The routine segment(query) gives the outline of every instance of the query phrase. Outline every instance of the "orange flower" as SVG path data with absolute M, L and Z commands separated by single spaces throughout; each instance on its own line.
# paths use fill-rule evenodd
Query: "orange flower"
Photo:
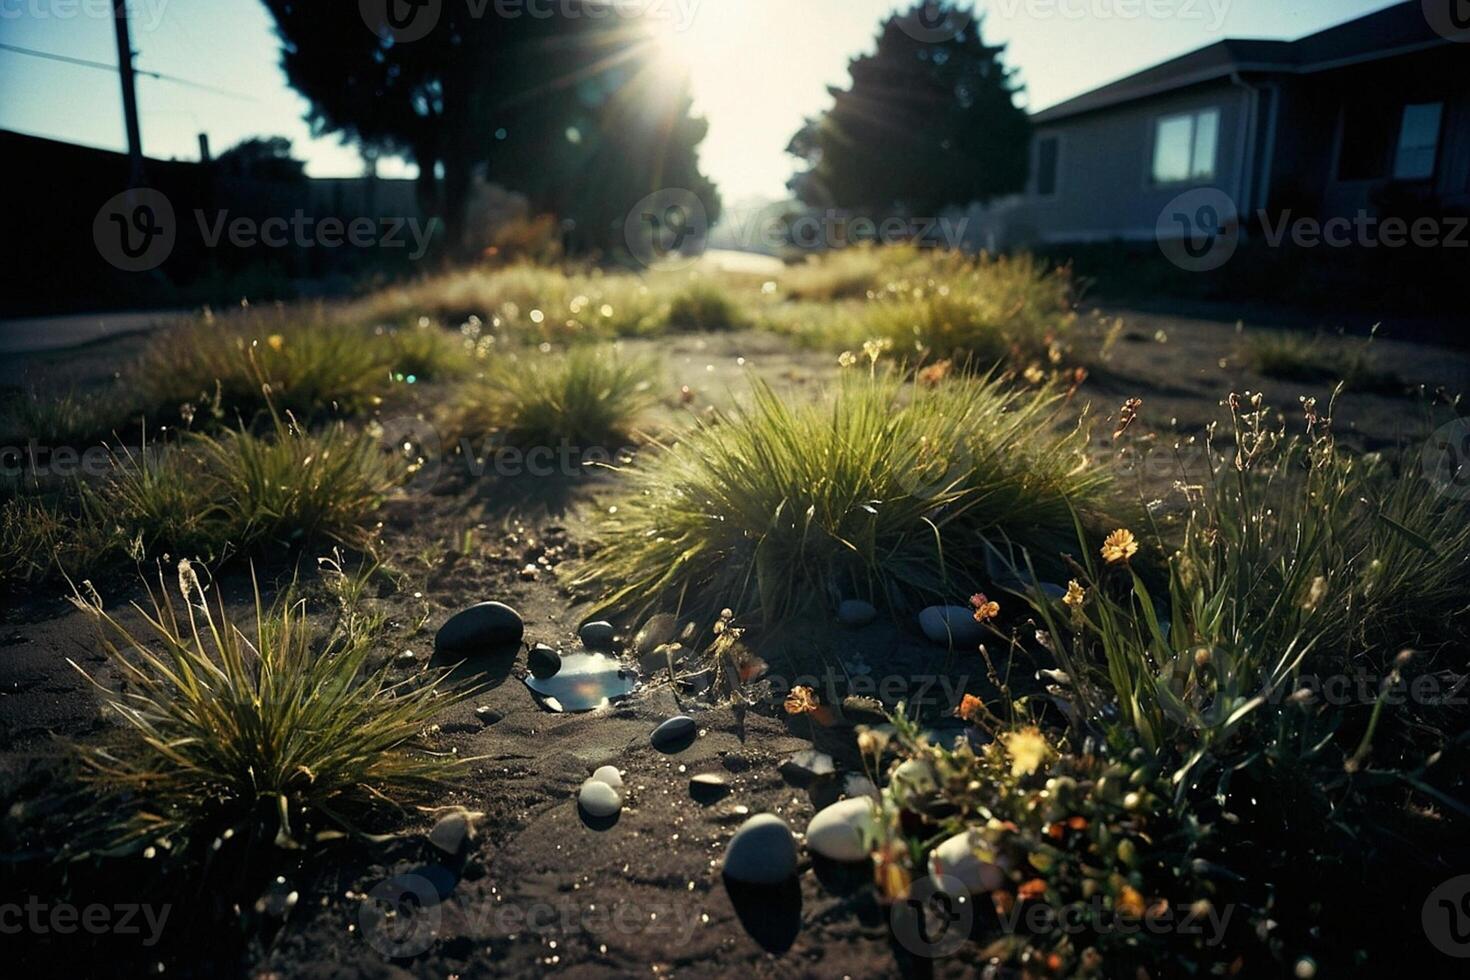
M 1000 614 L 1000 603 L 991 600 L 983 593 L 977 593 L 971 597 L 971 604 L 974 610 L 974 619 L 978 622 L 983 623 L 995 618 Z
M 1145 903 L 1142 895 L 1131 886 L 1125 885 L 1116 899 L 1116 907 L 1119 912 L 1132 918 L 1141 918 L 1145 910 Z
M 1033 878 L 1022 884 L 1018 890 L 1019 896 L 1022 900 L 1037 900 L 1043 897 L 1047 888 L 1046 882 L 1039 878 Z
M 956 716 L 967 721 L 973 722 L 975 718 L 984 712 L 984 702 L 979 698 L 971 694 L 965 694 L 960 704 L 955 711 Z
M 809 714 L 815 713 L 820 706 L 814 690 L 808 686 L 798 685 L 792 689 L 785 701 L 784 710 L 788 715 Z
M 945 379 L 952 372 L 953 364 L 952 359 L 944 359 L 929 365 L 920 370 L 917 376 L 919 381 L 924 384 L 933 386 Z
M 1136 539 L 1132 532 L 1126 529 L 1117 529 L 1108 535 L 1100 551 L 1105 561 L 1111 564 L 1126 562 L 1137 553 L 1139 547 Z

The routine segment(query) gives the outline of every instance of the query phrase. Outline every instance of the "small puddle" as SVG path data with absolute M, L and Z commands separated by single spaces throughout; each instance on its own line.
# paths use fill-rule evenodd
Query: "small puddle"
M 612 700 L 630 695 L 637 685 L 637 672 L 615 658 L 600 653 L 587 652 L 563 655 L 561 670 L 553 677 L 540 679 L 528 674 L 523 681 L 544 708 L 554 712 L 584 712 L 607 706 Z

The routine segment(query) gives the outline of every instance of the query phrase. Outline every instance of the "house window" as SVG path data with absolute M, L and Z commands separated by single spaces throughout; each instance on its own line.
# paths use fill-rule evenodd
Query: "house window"
M 1043 197 L 1049 197 L 1055 195 L 1057 188 L 1057 178 L 1059 141 L 1056 136 L 1040 138 L 1037 143 L 1036 184 L 1036 195 Z
M 1211 179 L 1215 176 L 1220 114 L 1218 108 L 1171 115 L 1157 119 L 1152 168 L 1153 183 L 1162 184 Z
M 1443 104 L 1436 102 L 1405 105 L 1402 114 L 1394 163 L 1393 175 L 1396 179 L 1409 180 L 1427 179 L 1433 176 L 1435 169 Z

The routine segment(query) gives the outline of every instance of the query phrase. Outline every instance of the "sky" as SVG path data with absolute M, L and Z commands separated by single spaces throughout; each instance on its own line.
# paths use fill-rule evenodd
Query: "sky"
M 895 0 L 643 0 L 662 21 L 669 48 L 690 67 L 697 109 L 711 124 L 700 158 L 729 203 L 782 196 L 794 163 L 783 150 L 804 119 L 830 106 L 828 86 L 845 84 L 849 59 L 872 48 L 878 22 L 901 4 Z M 137 68 L 181 77 L 208 89 L 140 76 L 138 92 L 144 153 L 155 158 L 198 159 L 198 133 L 207 132 L 215 153 L 248 136 L 286 135 L 312 177 L 361 174 L 358 151 L 330 136 L 313 138 L 304 119 L 308 106 L 285 82 L 270 16 L 259 0 L 129 0 Z M 1294 38 L 1390 5 L 1381 0 L 980 0 L 985 40 L 1008 44 L 1006 58 L 1026 87 L 1022 104 L 1036 110 L 1224 37 Z M 105 148 L 125 147 L 120 88 L 115 72 L 43 60 L 0 48 L 0 127 Z M 0 43 L 116 65 L 116 54 L 108 0 L 0 0 Z M 386 160 L 378 170 L 385 176 L 412 175 L 412 165 Z

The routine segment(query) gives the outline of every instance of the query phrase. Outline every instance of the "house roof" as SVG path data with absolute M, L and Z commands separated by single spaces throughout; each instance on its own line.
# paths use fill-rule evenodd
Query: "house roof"
M 1420 0 L 1411 0 L 1292 41 L 1253 39 L 1226 39 L 1136 73 L 1032 114 L 1032 122 L 1045 123 L 1244 72 L 1313 73 L 1360 61 L 1388 57 L 1427 46 L 1454 43 L 1434 31 L 1423 14 Z

